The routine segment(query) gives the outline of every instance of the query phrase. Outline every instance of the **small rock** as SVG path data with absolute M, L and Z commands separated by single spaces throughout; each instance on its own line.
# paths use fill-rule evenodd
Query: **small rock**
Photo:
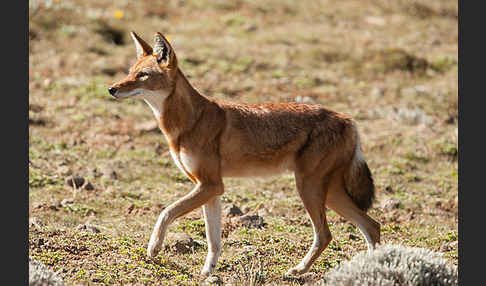
M 64 165 L 62 166 L 60 166 L 57 170 L 58 174 L 60 174 L 62 176 L 68 176 L 72 174 L 72 172 L 70 168 L 68 166 Z
M 450 250 L 450 246 L 447 244 L 440 246 L 439 251 L 444 252 L 446 252 Z
M 58 211 L 58 209 L 56 205 L 50 205 L 48 206 L 47 207 L 48 210 Z
M 455 117 L 451 115 L 451 116 L 448 117 L 445 121 L 446 124 L 454 124 L 456 122 L 456 118 Z
M 248 252 L 254 250 L 255 250 L 255 246 L 251 245 L 247 245 L 243 246 L 243 249 Z
M 184 233 L 176 233 L 178 234 L 174 234 L 174 241 L 171 248 L 173 249 L 178 253 L 183 253 L 181 254 L 190 253 L 195 246 L 195 242 L 194 241 L 188 234 Z
M 399 109 L 398 109 L 396 114 L 399 119 L 404 122 L 410 125 L 427 124 L 431 123 L 432 122 L 429 116 L 425 114 L 425 112 L 419 108 L 412 109 L 408 108 L 401 108 Z
M 44 87 L 48 87 L 52 82 L 52 79 L 51 78 L 48 78 L 44 79 L 43 83 Z
M 159 155 L 161 155 L 162 154 L 164 150 L 164 146 L 162 145 L 163 144 L 157 143 L 155 147 L 155 152 Z
M 222 285 L 222 281 L 218 276 L 214 275 L 213 275 L 209 277 L 205 280 L 208 284 L 213 284 Z
M 77 226 L 77 230 L 82 231 L 93 233 L 100 233 L 100 230 L 96 227 L 91 225 L 81 224 Z
M 408 215 L 407 218 L 409 221 L 413 220 L 415 218 L 415 214 L 412 210 Z
M 46 207 L 48 206 L 44 203 L 34 203 L 32 206 L 33 209 L 41 209 Z
M 37 217 L 31 217 L 33 218 L 29 219 L 29 226 L 35 227 L 37 228 L 41 228 L 45 226 L 45 224 Z
M 94 190 L 94 186 L 89 182 L 88 182 L 84 185 L 84 189 L 89 191 L 90 190 Z
M 71 199 L 63 199 L 58 205 L 58 206 L 63 207 L 64 207 L 70 204 L 72 204 L 75 202 Z
M 34 239 L 34 240 L 33 244 L 38 248 L 39 248 L 43 245 L 44 245 L 45 242 L 43 238 L 37 238 L 39 239 Z
M 400 201 L 399 200 L 395 198 L 391 198 L 383 204 L 383 208 L 387 210 L 389 210 L 398 209 L 401 205 Z
M 91 175 L 96 178 L 101 177 L 103 175 L 102 171 L 101 173 L 99 169 L 98 171 L 98 167 L 97 169 L 96 167 L 91 170 Z
M 458 240 L 454 241 L 453 241 L 448 244 L 451 250 L 452 249 L 458 249 Z
M 359 238 L 359 236 L 353 234 L 349 234 L 349 239 L 352 240 L 358 240 Z
M 75 188 L 79 188 L 84 184 L 85 180 L 83 177 L 74 175 L 75 176 L 69 176 L 66 180 L 66 184 L 70 186 L 71 187 Z
M 116 180 L 118 179 L 118 175 L 117 174 L 112 168 L 107 167 L 102 170 L 103 177 L 108 178 L 112 180 Z
M 427 86 L 420 85 L 418 85 L 414 87 L 416 91 L 418 94 L 419 95 L 425 95 L 429 94 L 429 88 L 425 87 Z
M 43 106 L 37 104 L 29 103 L 29 111 L 37 112 L 41 112 L 44 108 Z
M 162 212 L 165 208 L 166 206 L 162 204 L 159 203 L 157 204 L 156 205 L 152 207 L 152 211 L 156 213 L 158 213 Z
M 243 215 L 243 213 L 239 207 L 234 204 L 232 206 L 227 208 L 224 213 L 226 217 L 230 217 L 239 216 Z
M 132 204 L 127 208 L 127 214 L 129 214 L 134 210 L 135 206 L 136 205 Z
M 45 126 L 47 124 L 47 120 L 39 116 L 35 116 L 35 115 L 31 117 L 29 115 L 29 125 Z
M 370 94 L 372 97 L 377 98 L 381 97 L 385 94 L 385 90 L 377 87 L 375 87 L 371 90 Z
M 118 175 L 117 174 L 114 170 L 108 174 L 111 179 L 116 180 L 118 179 Z
M 241 217 L 240 216 L 239 222 L 244 226 L 250 228 L 261 228 L 265 226 L 266 225 L 264 222 L 263 218 L 257 215 L 246 215 Z
M 259 209 L 257 213 L 258 215 L 262 217 L 264 216 L 268 216 L 269 214 L 269 212 L 267 208 L 261 208 L 263 209 Z
M 258 27 L 255 25 L 248 25 L 245 29 L 247 32 L 256 31 Z

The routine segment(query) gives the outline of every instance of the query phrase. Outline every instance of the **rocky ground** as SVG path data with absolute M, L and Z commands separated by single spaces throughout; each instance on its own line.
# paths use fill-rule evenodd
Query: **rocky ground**
M 253 1 L 153 1 L 55 0 L 51 1 L 30 1 L 29 20 L 29 255 L 59 275 L 67 285 L 146 284 L 199 285 L 202 278 L 199 274 L 207 251 L 202 213 L 199 209 L 178 220 L 170 227 L 165 249 L 154 259 L 147 258 L 145 251 L 153 225 L 163 208 L 192 189 L 193 185 L 172 163 L 164 137 L 157 128 L 150 109 L 145 103 L 133 100 L 117 102 L 107 93 L 107 87 L 122 78 L 136 58 L 129 31 L 134 30 L 150 43 L 156 30 L 168 35 L 178 57 L 181 69 L 197 89 L 208 96 L 244 102 L 289 101 L 316 103 L 352 116 L 358 122 L 365 154 L 376 183 L 377 201 L 369 214 L 382 224 L 382 241 L 441 252 L 452 265 L 458 263 L 458 165 L 457 161 L 458 139 L 458 26 L 457 1 L 396 0 L 296 1 L 285 0 Z M 328 271 L 367 248 L 358 229 L 331 211 L 327 213 L 333 240 L 308 273 L 300 277 L 283 277 L 284 273 L 301 260 L 312 242 L 312 227 L 296 191 L 292 173 L 264 179 L 225 179 L 223 249 L 213 283 L 241 285 L 297 285 L 321 280 Z

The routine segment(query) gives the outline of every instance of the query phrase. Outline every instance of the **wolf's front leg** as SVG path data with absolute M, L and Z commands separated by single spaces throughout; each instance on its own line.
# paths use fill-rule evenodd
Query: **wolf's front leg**
M 147 255 L 150 257 L 154 257 L 157 255 L 161 248 L 163 241 L 164 240 L 167 228 L 170 223 L 167 213 L 165 211 L 162 211 L 156 223 L 150 238 L 147 250 Z
M 214 197 L 222 194 L 224 190 L 222 182 L 220 183 L 199 183 L 191 192 L 170 205 L 162 211 L 155 225 L 147 249 L 147 255 L 150 257 L 155 257 L 161 249 L 162 245 L 168 226 L 177 218 L 205 204 Z
M 204 266 L 201 271 L 201 274 L 208 276 L 213 272 L 217 263 L 219 256 L 221 252 L 221 209 L 221 196 L 216 196 L 216 197 L 207 202 L 203 207 L 203 211 L 205 220 L 205 224 L 206 234 L 208 246 L 208 252 L 206 260 Z

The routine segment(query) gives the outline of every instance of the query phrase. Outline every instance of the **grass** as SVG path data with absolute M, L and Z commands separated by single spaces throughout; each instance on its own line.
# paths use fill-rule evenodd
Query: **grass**
M 309 100 L 354 117 L 358 123 L 365 154 L 376 183 L 377 201 L 369 214 L 382 224 L 382 241 L 440 251 L 453 265 L 458 263 L 457 235 L 458 149 L 457 1 L 401 1 L 268 1 L 169 1 L 163 5 L 157 1 L 129 2 L 62 0 L 30 3 L 29 100 L 29 216 L 38 218 L 46 225 L 40 228 L 29 226 L 29 254 L 59 274 L 68 285 L 89 284 L 200 285 L 202 278 L 199 274 L 207 251 L 202 212 L 197 210 L 175 221 L 169 228 L 168 246 L 172 243 L 171 233 L 186 232 L 199 244 L 191 253 L 181 254 L 167 246 L 155 259 L 148 259 L 145 251 L 152 228 L 162 209 L 191 190 L 194 185 L 173 165 L 164 136 L 159 132 L 140 130 L 140 124 L 154 121 L 152 111 L 142 102 L 131 100 L 116 102 L 108 95 L 107 86 L 124 77 L 135 58 L 135 49 L 128 34 L 133 29 L 151 44 L 156 30 L 168 35 L 180 61 L 180 67 L 195 87 L 208 96 L 246 102 Z M 318 281 L 330 270 L 367 247 L 357 228 L 332 211 L 327 212 L 333 240 L 308 273 L 300 277 L 283 277 L 284 273 L 302 259 L 312 242 L 312 227 L 296 191 L 292 173 L 275 177 L 263 179 L 225 179 L 224 208 L 236 204 L 247 214 L 261 214 L 266 224 L 262 229 L 234 225 L 224 217 L 223 251 L 215 273 L 224 284 L 243 285 L 296 285 Z M 64 183 L 68 175 L 80 175 L 93 184 L 94 190 L 74 190 Z M 94 225 L 101 231 L 96 234 L 79 231 L 78 224 Z M 382 208 L 392 198 L 400 201 L 397 208 Z M 59 207 L 63 199 L 70 199 L 74 203 Z

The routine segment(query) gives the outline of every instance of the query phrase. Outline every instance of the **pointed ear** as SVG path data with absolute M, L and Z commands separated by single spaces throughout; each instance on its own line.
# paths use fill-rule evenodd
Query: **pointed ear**
M 135 32 L 131 31 L 130 34 L 135 44 L 137 53 L 137 58 L 139 59 L 144 56 L 146 56 L 152 54 L 152 48 L 142 39 L 138 36 Z
M 168 41 L 161 33 L 157 32 L 155 35 L 154 42 L 154 46 L 153 55 L 156 56 L 157 60 L 159 64 L 165 64 L 170 69 L 175 69 L 177 66 L 177 62 L 174 51 L 173 50 L 169 42 Z

